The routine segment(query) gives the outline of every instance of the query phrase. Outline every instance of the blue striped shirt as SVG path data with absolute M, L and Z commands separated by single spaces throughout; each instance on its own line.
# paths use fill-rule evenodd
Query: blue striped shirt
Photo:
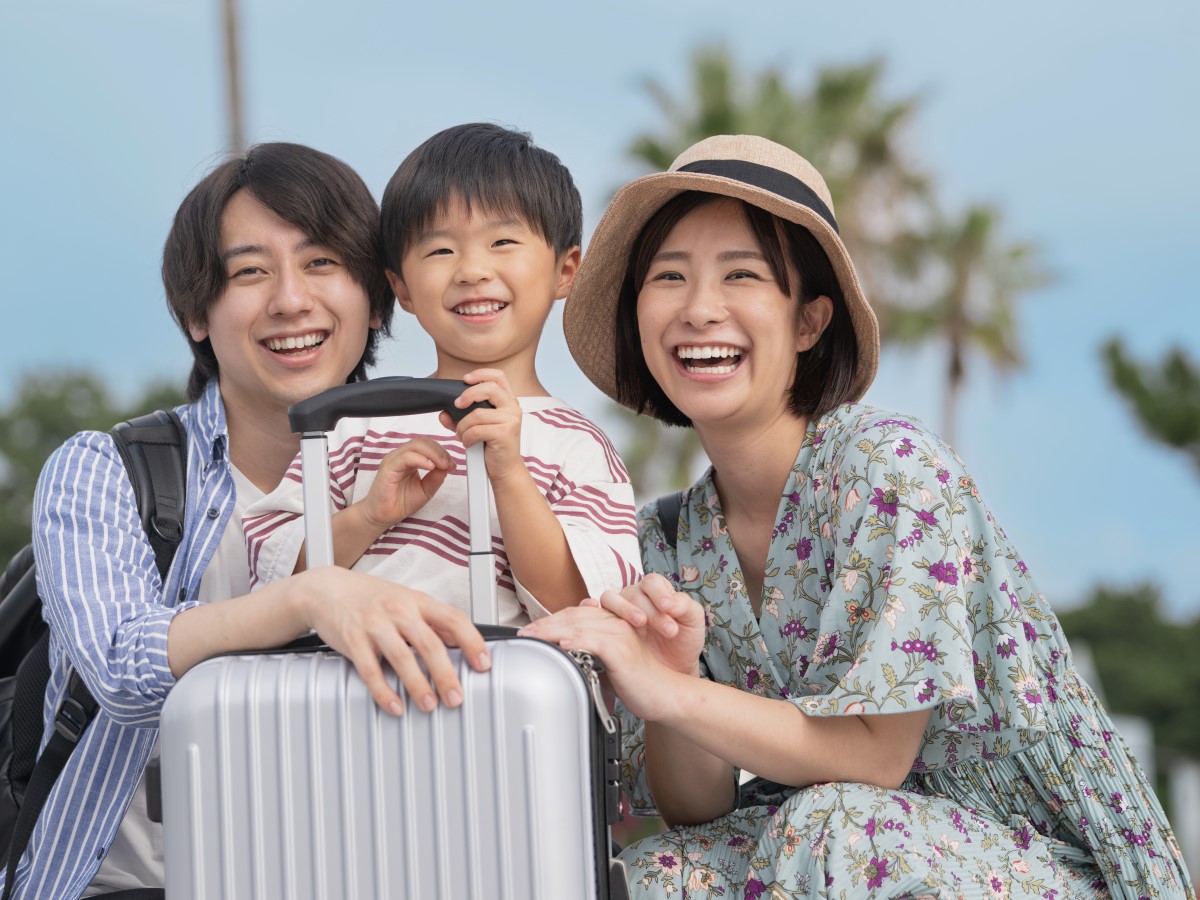
M 196 605 L 201 579 L 234 508 L 235 488 L 228 457 L 225 412 L 215 378 L 197 403 L 178 409 L 188 435 L 187 497 L 184 536 L 164 586 L 156 568 L 154 554 L 141 526 L 131 483 L 110 435 L 84 431 L 65 442 L 47 461 L 37 484 L 33 513 L 37 584 L 50 630 L 51 674 L 44 706 L 45 742 L 53 731 L 53 717 L 65 690 L 69 670 L 73 665 L 99 703 L 99 711 L 53 788 L 16 873 L 15 898 L 78 898 L 94 876 L 118 828 L 155 743 L 161 706 L 175 681 L 168 664 L 167 632 L 174 615 Z

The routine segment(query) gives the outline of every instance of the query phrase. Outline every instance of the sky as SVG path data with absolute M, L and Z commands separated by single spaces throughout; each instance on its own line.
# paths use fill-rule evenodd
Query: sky
M 885 61 L 884 96 L 921 99 L 907 148 L 933 175 L 947 211 L 984 201 L 1003 210 L 1005 238 L 1038 243 L 1055 283 L 1022 299 L 1018 322 L 1027 367 L 1002 379 L 971 359 L 956 448 L 1052 603 L 1065 609 L 1098 585 L 1159 584 L 1170 612 L 1188 619 L 1200 612 L 1200 587 L 1190 563 L 1199 537 L 1200 477 L 1181 456 L 1148 440 L 1105 380 L 1098 347 L 1112 335 L 1145 360 L 1180 345 L 1200 361 L 1200 307 L 1188 259 L 1200 259 L 1200 184 L 1194 152 L 1200 136 L 1200 5 L 1191 0 L 1062 4 L 1017 0 L 1004 4 L 843 2 L 614 0 L 598 5 L 541 2 L 412 4 L 383 0 L 239 0 L 246 128 L 250 141 L 284 140 L 309 144 L 350 162 L 378 197 L 399 161 L 424 138 L 449 125 L 484 120 L 526 130 L 570 166 L 582 194 L 588 235 L 616 186 L 644 172 L 626 151 L 634 135 L 667 129 L 645 86 L 652 79 L 679 98 L 689 94 L 689 57 L 697 47 L 724 43 L 745 72 L 780 65 L 798 90 L 823 66 Z M 0 410 L 26 373 L 86 368 L 128 398 L 150 379 L 185 379 L 190 358 L 166 311 L 159 275 L 161 246 L 179 201 L 228 148 L 219 0 L 59 0 L 54 4 L 6 3 L 0 33 L 0 311 Z M 940 425 L 942 354 L 932 348 L 916 354 L 888 349 L 867 401 Z M 538 362 L 543 379 L 558 395 L 621 437 L 607 400 L 574 368 L 556 314 L 548 322 Z M 428 338 L 401 312 L 377 374 L 427 375 L 434 363 Z

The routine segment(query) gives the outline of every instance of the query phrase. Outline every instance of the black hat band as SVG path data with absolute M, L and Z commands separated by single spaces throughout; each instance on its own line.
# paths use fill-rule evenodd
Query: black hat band
M 700 160 L 683 166 L 674 171 L 717 176 L 741 182 L 777 195 L 792 202 L 808 208 L 818 214 L 835 232 L 840 234 L 836 221 L 831 210 L 814 191 L 798 178 L 774 168 L 742 160 Z

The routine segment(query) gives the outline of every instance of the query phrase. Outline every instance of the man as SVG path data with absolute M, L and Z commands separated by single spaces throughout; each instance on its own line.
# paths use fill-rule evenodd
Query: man
M 340 160 L 296 144 L 264 144 L 220 165 L 194 188 L 179 208 L 164 248 L 163 280 L 171 313 L 189 340 L 194 358 L 186 405 L 178 410 L 188 435 L 187 500 L 183 538 L 164 586 L 138 516 L 131 484 L 109 435 L 88 431 L 71 438 L 46 462 L 35 496 L 34 529 L 39 590 L 51 631 L 51 674 L 44 708 L 48 734 L 73 667 L 99 702 L 99 712 L 55 784 L 16 872 L 14 898 L 71 898 L 163 884 L 161 830 L 146 817 L 142 774 L 155 746 L 161 704 L 179 676 L 206 658 L 231 651 L 276 647 L 312 630 L 353 662 L 381 707 L 400 715 L 402 702 L 383 677 L 379 656 L 389 661 L 416 702 L 459 704 L 463 695 L 444 645 L 460 646 L 477 669 L 489 666 L 484 642 L 465 615 L 418 592 L 344 569 L 317 568 L 250 593 L 240 510 L 278 483 L 299 447 L 285 413 L 294 402 L 363 375 L 390 320 L 393 305 L 379 254 L 377 207 L 360 178 Z M 430 674 L 427 680 L 416 661 L 419 654 Z

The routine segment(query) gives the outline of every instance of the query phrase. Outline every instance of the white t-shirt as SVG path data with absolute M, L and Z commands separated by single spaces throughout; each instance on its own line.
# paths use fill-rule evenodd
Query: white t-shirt
M 148 818 L 145 778 L 143 774 L 110 847 L 97 873 L 85 891 L 83 897 L 121 890 L 161 886 L 165 884 L 162 826 Z M 246 563 L 246 548 L 241 523 L 246 508 L 265 495 L 237 469 L 232 467 L 236 490 L 234 510 L 211 560 L 202 577 L 198 599 L 206 603 L 249 594 L 249 573 Z
M 415 589 L 470 613 L 465 447 L 439 423 L 436 412 L 403 417 L 342 420 L 329 435 L 332 503 L 335 511 L 366 497 L 384 455 L 419 436 L 440 442 L 457 466 L 425 507 L 383 533 L 353 567 Z M 558 521 L 590 596 L 634 583 L 641 575 L 633 492 L 625 467 L 605 434 L 580 413 L 551 397 L 521 397 L 521 453 L 527 468 Z M 244 527 L 254 588 L 292 574 L 304 537 L 300 463 L 297 457 L 277 488 L 247 511 Z M 494 501 L 491 510 L 491 544 L 496 557 L 496 586 L 500 625 L 520 625 L 546 614 L 544 606 L 515 578 L 509 566 Z

